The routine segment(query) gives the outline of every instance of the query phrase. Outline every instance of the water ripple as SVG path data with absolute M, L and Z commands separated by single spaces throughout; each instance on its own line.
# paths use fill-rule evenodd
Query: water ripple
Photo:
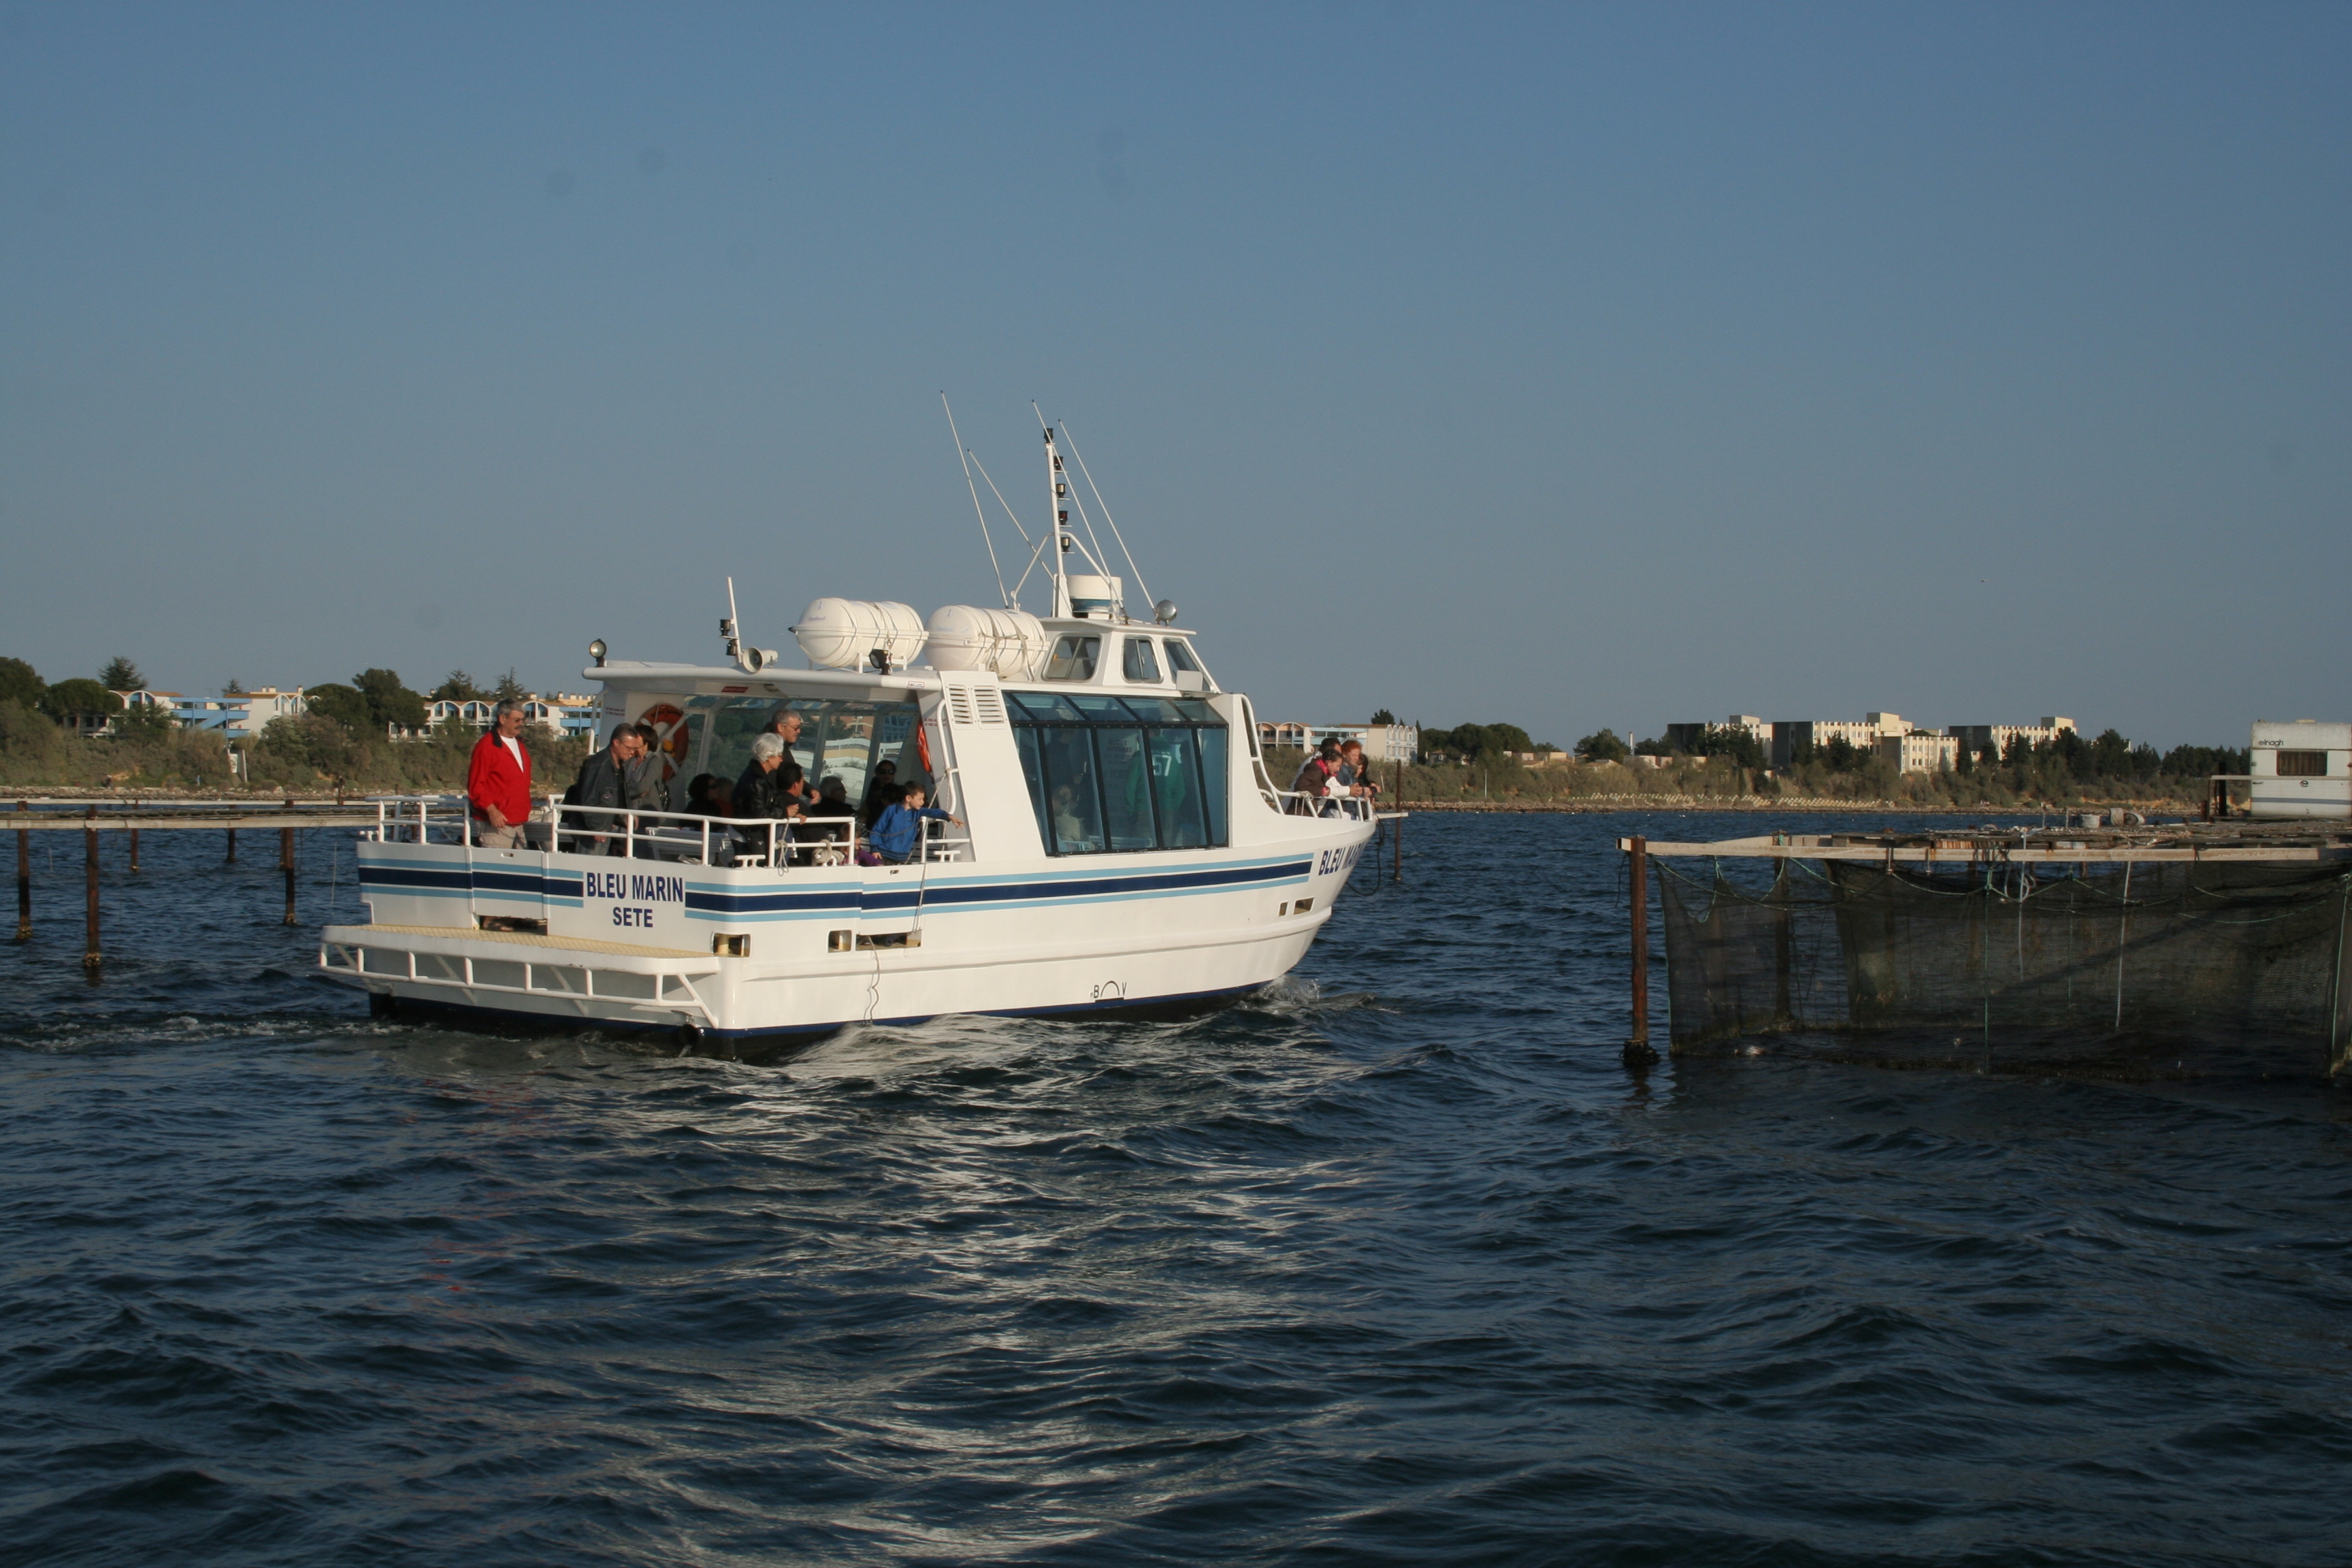
M 1237 1006 L 1178 1025 L 977 1019 L 849 1030 L 779 1066 L 682 1059 L 621 1037 L 509 1037 L 372 1021 L 309 973 L 310 939 L 276 922 L 275 868 L 222 867 L 192 842 L 154 835 L 141 876 L 109 870 L 107 977 L 84 984 L 70 889 L 43 883 L 38 942 L 6 951 L 0 1230 L 0 1560 L 66 1563 L 2296 1563 L 2341 1558 L 2352 1436 L 2352 1164 L 2345 1097 L 2321 1086 L 2126 1086 L 1866 1069 L 1752 1057 L 1624 1073 L 1617 834 L 1653 829 L 1641 818 L 1417 819 L 1402 888 L 1368 869 L 1300 973 Z M 307 912 L 352 915 L 347 846 L 308 840 Z

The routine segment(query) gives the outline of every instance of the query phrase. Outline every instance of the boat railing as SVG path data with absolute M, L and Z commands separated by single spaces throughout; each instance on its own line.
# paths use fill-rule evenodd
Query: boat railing
M 853 865 L 868 842 L 853 816 L 748 819 L 670 812 L 624 811 L 609 807 L 558 805 L 552 813 L 557 824 L 557 846 L 562 852 L 643 859 L 666 859 L 715 867 L 767 868 L 779 871 Z
M 923 858 L 931 863 L 945 863 L 971 859 L 971 840 L 967 835 L 927 835 L 924 841 Z M 927 827 L 938 826 L 937 823 L 925 823 Z
M 1366 821 L 1375 820 L 1377 816 L 1377 796 L 1330 796 L 1302 790 L 1272 791 L 1278 810 L 1286 815 L 1346 818 Z
M 533 849 L 737 868 L 766 867 L 778 870 L 852 865 L 869 843 L 853 817 L 750 819 L 720 818 L 692 813 L 626 811 L 609 806 L 569 805 L 551 795 L 525 826 L 525 845 Z M 470 847 L 472 828 L 468 804 L 463 795 L 373 796 L 378 820 L 362 836 L 375 842 Z M 971 837 L 928 834 L 921 859 L 933 864 L 971 859 Z
M 374 828 L 361 831 L 362 839 L 382 843 L 444 844 L 457 847 L 468 843 L 469 812 L 467 799 L 462 795 L 373 795 L 367 802 L 377 808 L 377 820 Z

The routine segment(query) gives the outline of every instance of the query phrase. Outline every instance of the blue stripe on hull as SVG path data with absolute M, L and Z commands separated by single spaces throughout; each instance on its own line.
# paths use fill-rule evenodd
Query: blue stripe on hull
M 845 883 L 793 890 L 737 890 L 726 884 L 689 883 L 684 902 L 688 915 L 706 919 L 802 917 L 832 914 L 910 912 L 920 907 L 941 911 L 1013 904 L 1066 904 L 1168 896 L 1307 880 L 1313 867 L 1311 858 L 1151 871 L 1128 870 L 936 882 L 928 886 Z M 473 896 L 505 901 L 546 900 L 581 908 L 585 889 L 581 876 L 479 868 L 474 869 L 362 862 L 358 870 L 362 888 L 421 896 Z

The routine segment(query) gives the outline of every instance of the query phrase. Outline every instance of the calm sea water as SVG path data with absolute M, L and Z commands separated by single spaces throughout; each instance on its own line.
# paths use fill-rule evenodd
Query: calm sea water
M 37 844 L 40 940 L 0 952 L 0 1559 L 12 1563 L 2343 1563 L 2352 1558 L 2352 1096 L 2317 1085 L 2137 1087 L 1738 1059 L 1625 1072 L 1621 833 L 1718 837 L 1790 823 L 1695 816 L 1413 819 L 1402 887 L 1368 869 L 1297 976 L 1255 1002 L 1183 1025 L 952 1020 L 850 1033 L 775 1067 L 677 1059 L 599 1037 L 522 1039 L 381 1023 L 310 975 L 311 937 L 283 928 L 267 840 L 225 868 L 217 836 L 150 835 L 135 882 L 110 839 L 105 982 L 79 978 L 79 843 Z M 306 837 L 305 914 L 353 913 L 349 843 Z

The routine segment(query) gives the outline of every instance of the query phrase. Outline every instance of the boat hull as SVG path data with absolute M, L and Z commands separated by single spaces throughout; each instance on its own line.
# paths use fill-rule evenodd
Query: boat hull
M 1259 989 L 1296 967 L 1324 923 L 1373 828 L 1368 821 L 1302 821 L 1293 840 L 1237 850 L 1051 859 L 1019 868 L 967 863 L 901 868 L 798 868 L 740 871 L 570 854 L 399 843 L 362 844 L 359 875 L 376 923 L 330 927 L 322 933 L 321 969 L 329 978 L 368 991 L 383 1006 L 541 1027 L 634 1029 L 699 1038 L 724 1054 L 742 1055 L 861 1023 L 901 1023 L 953 1014 L 1110 1014 L 1202 1005 Z

